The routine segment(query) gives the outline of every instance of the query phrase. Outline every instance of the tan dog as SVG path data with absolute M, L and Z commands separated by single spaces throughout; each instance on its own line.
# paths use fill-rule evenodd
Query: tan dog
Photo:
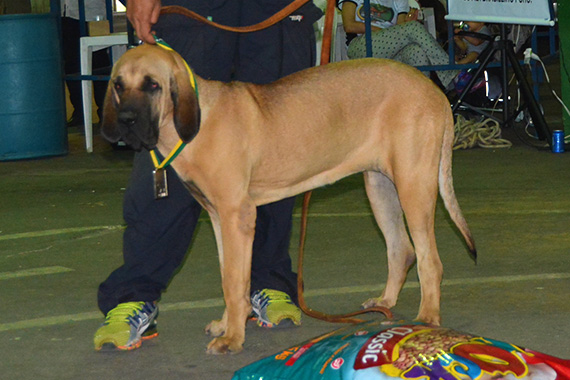
M 222 318 L 209 324 L 206 331 L 215 337 L 208 346 L 209 353 L 239 352 L 244 344 L 246 319 L 251 311 L 249 289 L 256 206 L 286 198 L 336 181 L 351 174 L 364 172 L 366 189 L 376 220 L 386 239 L 389 268 L 387 284 L 381 297 L 367 301 L 364 306 L 394 307 L 410 266 L 417 259 L 422 298 L 417 318 L 428 323 L 440 324 L 440 286 L 442 271 L 434 234 L 434 218 L 438 188 L 448 212 L 464 237 L 471 252 L 475 255 L 474 243 L 455 196 L 452 182 L 451 161 L 454 123 L 449 102 L 441 91 L 416 69 L 390 60 L 368 59 L 342 62 L 305 70 L 268 85 L 255 85 L 236 82 L 228 84 L 196 78 L 199 90 L 199 103 L 189 83 L 189 76 L 180 55 L 157 46 L 143 45 L 126 53 L 114 67 L 105 103 L 102 132 L 111 141 L 124 140 L 135 148 L 158 149 L 164 157 L 171 151 L 179 139 L 189 143 L 171 164 L 192 194 L 209 213 L 217 241 L 226 309 Z M 403 219 L 404 213 L 415 250 L 411 243 Z

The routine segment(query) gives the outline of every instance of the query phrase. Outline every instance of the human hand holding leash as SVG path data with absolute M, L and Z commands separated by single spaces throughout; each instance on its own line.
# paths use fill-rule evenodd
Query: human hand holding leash
M 152 26 L 157 23 L 160 14 L 161 4 L 161 0 L 127 0 L 126 13 L 129 20 L 132 24 L 138 36 L 144 43 L 155 44 L 154 37 L 151 30 Z

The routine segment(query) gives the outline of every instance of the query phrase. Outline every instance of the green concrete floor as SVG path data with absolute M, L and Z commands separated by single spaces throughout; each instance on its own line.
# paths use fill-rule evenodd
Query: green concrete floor
M 82 135 L 71 131 L 69 156 L 0 163 L 1 218 L 0 223 L 0 294 L 2 318 L 0 324 L 0 379 L 150 379 L 230 379 L 235 370 L 263 357 L 340 326 L 305 317 L 301 327 L 287 330 L 265 330 L 248 325 L 245 349 L 241 354 L 219 357 L 204 354 L 209 339 L 202 330 L 210 320 L 219 317 L 223 311 L 215 243 L 207 217 L 203 217 L 186 263 L 161 301 L 160 336 L 134 352 L 111 354 L 94 352 L 91 337 L 103 319 L 96 307 L 96 286 L 121 262 L 122 196 L 130 170 L 132 152 L 115 152 L 97 136 L 94 154 L 84 153 Z M 478 246 L 480 260 L 474 265 L 442 206 L 438 204 L 436 228 L 439 249 L 445 271 L 442 289 L 442 325 L 509 342 L 570 359 L 570 196 L 570 153 L 555 154 L 521 144 L 509 129 L 504 134 L 516 144 L 510 149 L 457 151 L 454 156 L 455 189 Z M 366 201 L 360 175 L 314 192 L 309 223 L 305 270 L 307 301 L 315 309 L 336 313 L 358 309 L 360 302 L 379 293 L 386 276 L 385 244 L 376 228 Z M 414 318 L 419 302 L 417 275 L 412 270 L 395 311 L 397 318 Z M 550 105 L 546 116 L 552 128 L 560 123 L 560 109 Z M 291 254 L 296 258 L 300 209 L 296 209 Z

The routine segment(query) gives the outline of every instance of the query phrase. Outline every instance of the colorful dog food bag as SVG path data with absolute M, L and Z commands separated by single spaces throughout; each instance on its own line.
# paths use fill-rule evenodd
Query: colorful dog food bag
M 500 341 L 415 322 L 369 321 L 339 329 L 283 351 L 254 363 L 236 371 L 232 380 L 384 380 L 394 379 L 430 380 L 570 380 L 570 360 L 564 360 Z

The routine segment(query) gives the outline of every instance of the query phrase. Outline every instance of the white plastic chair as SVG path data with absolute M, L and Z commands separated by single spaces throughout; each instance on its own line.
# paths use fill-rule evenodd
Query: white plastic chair
M 113 33 L 109 35 L 99 36 L 86 36 L 80 38 L 80 53 L 81 75 L 92 75 L 92 55 L 94 51 L 112 47 L 113 51 L 113 61 L 115 61 L 126 51 L 126 47 L 128 43 L 128 37 L 127 33 Z M 93 84 L 91 80 L 82 80 L 82 91 L 83 111 L 86 149 L 88 153 L 93 151 L 92 109 Z

